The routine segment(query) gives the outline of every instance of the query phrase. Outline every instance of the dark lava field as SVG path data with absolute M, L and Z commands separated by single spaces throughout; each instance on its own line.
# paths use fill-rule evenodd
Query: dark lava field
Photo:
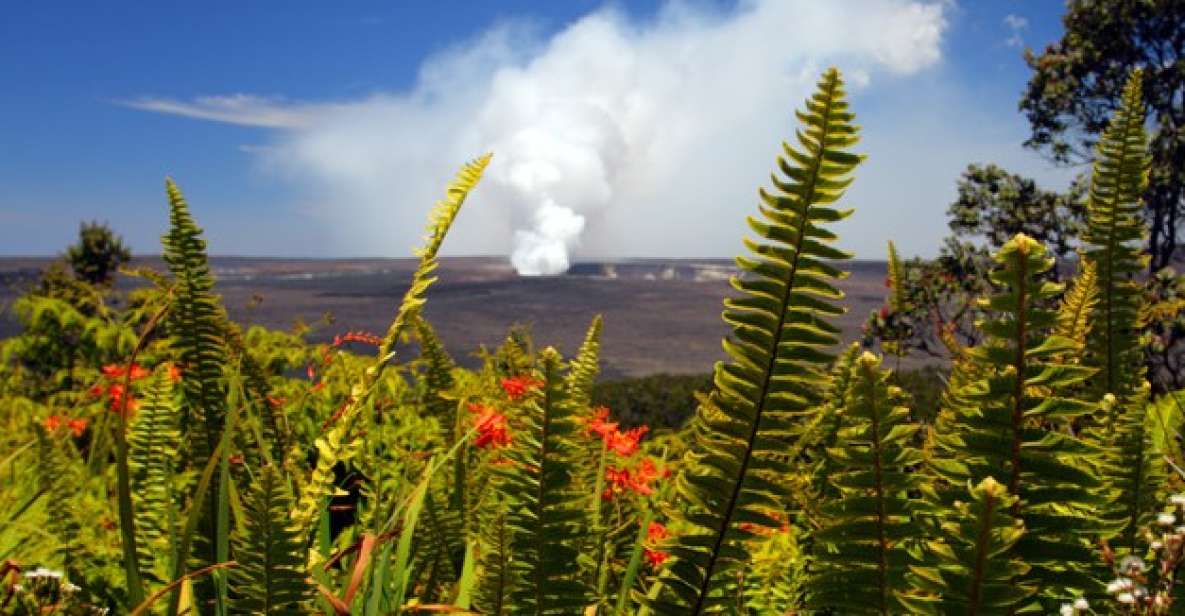
M 726 278 L 734 271 L 727 260 L 626 260 L 608 263 L 578 263 L 564 276 L 519 278 L 503 257 L 455 257 L 442 259 L 438 282 L 430 289 L 426 313 L 452 354 L 464 363 L 473 364 L 469 355 L 481 345 L 496 346 L 513 324 L 529 325 L 538 345 L 554 345 L 566 354 L 574 353 L 593 314 L 604 314 L 605 322 L 602 344 L 603 376 L 609 378 L 660 373 L 704 373 L 721 357 L 720 338 L 728 331 L 720 318 L 721 300 L 730 289 Z M 218 287 L 232 320 L 288 330 L 299 318 L 313 327 L 310 340 L 327 340 L 344 331 L 359 330 L 383 333 L 407 285 L 416 262 L 409 259 L 300 259 L 217 257 L 210 259 Z M 847 294 L 848 313 L 840 320 L 847 340 L 856 340 L 867 314 L 884 303 L 884 262 L 858 261 L 847 264 L 853 274 L 839 285 Z M 9 310 L 12 300 L 35 281 L 39 270 L 49 262 L 48 258 L 0 257 L 0 337 L 14 334 L 18 326 Z M 157 257 L 136 259 L 131 265 L 165 269 Z M 117 288 L 129 289 L 135 282 L 121 277 Z

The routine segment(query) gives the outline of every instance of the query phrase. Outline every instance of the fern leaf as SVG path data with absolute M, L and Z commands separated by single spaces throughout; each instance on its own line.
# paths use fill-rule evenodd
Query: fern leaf
M 309 606 L 313 596 L 313 590 L 304 573 L 304 546 L 299 531 L 291 525 L 289 513 L 292 503 L 284 479 L 273 466 L 262 467 L 244 504 L 244 515 L 233 536 L 234 553 L 238 566 L 230 572 L 231 610 L 235 613 L 262 614 L 285 614 L 310 613 Z
M 839 496 L 824 507 L 824 526 L 815 533 L 814 539 L 827 545 L 818 552 L 817 564 L 810 585 L 809 605 L 819 610 L 831 609 L 839 613 L 895 614 L 904 611 L 896 592 L 904 587 L 910 559 L 906 539 L 915 534 L 911 513 L 913 506 L 908 494 L 915 489 L 921 476 L 907 468 L 921 463 L 921 453 L 908 444 L 920 426 L 908 423 L 909 410 L 902 404 L 903 395 L 899 388 L 889 385 L 889 372 L 880 369 L 880 360 L 867 351 L 855 362 L 835 446 L 827 451 L 835 467 L 828 479 Z
M 515 588 L 515 574 L 511 569 L 511 531 L 507 524 L 507 515 L 505 503 L 493 495 L 481 509 L 483 513 L 480 536 L 480 557 L 475 604 L 483 615 L 500 616 L 510 611 L 509 597 Z
M 909 308 L 909 304 L 905 290 L 905 281 L 904 268 L 894 244 L 890 239 L 888 243 L 888 263 L 887 270 L 890 289 L 890 305 L 893 311 L 897 313 L 906 312 Z
M 555 349 L 547 348 L 540 353 L 542 385 L 525 406 L 520 425 L 515 426 L 513 444 L 505 456 L 511 462 L 497 469 L 497 486 L 508 506 L 506 524 L 511 532 L 511 566 L 516 582 L 510 603 L 516 612 L 536 614 L 579 613 L 591 602 L 591 591 L 575 567 L 580 543 L 588 536 L 587 511 L 572 482 L 577 453 L 583 450 L 575 440 L 579 428 L 560 376 L 561 360 Z
M 732 361 L 716 365 L 711 405 L 702 405 L 693 422 L 694 445 L 678 482 L 679 493 L 690 509 L 682 517 L 689 530 L 672 543 L 670 564 L 661 573 L 657 597 L 647 602 L 659 614 L 696 614 L 726 610 L 738 593 L 736 572 L 750 559 L 746 540 L 752 535 L 739 527 L 743 523 L 774 530 L 782 523 L 768 514 L 790 499 L 782 479 L 790 468 L 778 455 L 791 443 L 806 415 L 818 407 L 838 329 L 825 320 L 845 312 L 832 302 L 843 296 L 831 283 L 845 275 L 829 262 L 850 257 L 829 245 L 836 237 L 825 225 L 845 218 L 851 212 L 834 206 L 852 180 L 850 174 L 863 157 L 846 151 L 858 141 L 838 70 L 828 69 L 798 118 L 805 126 L 798 134 L 799 148 L 786 144 L 778 165 L 785 178 L 773 177 L 774 192 L 761 191 L 760 218 L 748 218 L 749 226 L 762 239 L 744 242 L 753 255 L 736 259 L 743 273 L 730 281 L 740 295 L 725 301 L 724 319 L 733 329 L 733 336 L 722 343 Z
M 597 315 L 592 320 L 576 356 L 570 363 L 565 385 L 569 399 L 576 408 L 587 407 L 590 403 L 592 387 L 599 371 L 600 338 L 603 322 L 601 315 Z
M 1087 344 L 1087 337 L 1091 330 L 1091 314 L 1098 301 L 1098 284 L 1097 269 L 1093 261 L 1086 259 L 1080 259 L 1078 272 L 1070 288 L 1063 297 L 1059 305 L 1057 315 L 1057 324 L 1054 331 L 1056 335 L 1073 342 L 1075 348 L 1067 354 L 1066 360 L 1078 363 Z
M 928 543 L 929 550 L 938 557 L 934 567 L 912 566 L 917 587 L 933 593 L 928 597 L 914 596 L 903 597 L 907 612 L 922 614 L 980 614 L 1013 613 L 1035 592 L 1031 584 L 1016 584 L 1015 580 L 1025 578 L 1030 567 L 1016 557 L 1016 544 L 1024 533 L 1023 524 L 1009 513 L 1017 506 L 1017 499 L 992 477 L 987 477 L 974 487 L 968 486 L 969 501 L 955 503 L 950 519 L 942 524 L 946 542 L 932 541 Z
M 144 571 L 156 573 L 156 582 L 166 581 L 172 563 L 160 557 L 171 547 L 176 521 L 170 513 L 174 508 L 172 488 L 181 446 L 178 409 L 175 402 L 174 387 L 167 375 L 157 374 L 131 425 L 128 439 L 131 480 L 136 512 L 136 529 L 139 535 L 137 545 L 140 550 L 139 560 Z
M 306 482 L 293 513 L 294 522 L 302 529 L 310 530 L 332 492 L 335 464 L 351 460 L 362 448 L 350 433 L 360 409 L 364 408 L 383 370 L 393 355 L 393 348 L 408 326 L 415 321 L 426 301 L 426 291 L 435 280 L 433 273 L 437 266 L 436 256 L 445 237 L 468 194 L 477 184 L 490 159 L 488 154 L 464 166 L 447 188 L 446 197 L 435 205 L 429 217 L 429 230 L 424 246 L 417 251 L 420 261 L 412 279 L 411 287 L 407 290 L 387 333 L 380 344 L 376 359 L 352 388 L 350 401 L 343 410 L 337 420 L 314 444 L 318 453 L 317 465 Z
M 175 300 L 168 317 L 168 328 L 173 338 L 173 347 L 184 372 L 182 383 L 186 402 L 181 425 L 190 443 L 189 457 L 197 465 L 203 464 L 220 443 L 227 412 L 226 391 L 223 372 L 227 359 L 223 336 L 226 317 L 218 298 L 213 293 L 214 279 L 209 270 L 205 241 L 180 190 L 172 180 L 167 179 L 166 186 L 170 207 L 170 230 L 162 239 L 163 257 L 173 275 Z M 219 512 L 225 505 L 216 489 L 207 497 L 194 546 L 195 566 L 202 567 L 217 563 L 219 539 L 217 524 Z M 202 602 L 209 602 L 214 595 L 213 579 L 206 575 L 195 585 Z M 216 472 L 213 486 L 223 482 Z
M 1146 264 L 1140 245 L 1144 232 L 1141 216 L 1141 198 L 1147 183 L 1149 160 L 1144 105 L 1141 99 L 1142 71 L 1135 70 L 1126 85 L 1120 105 L 1098 143 L 1087 207 L 1086 255 L 1097 267 L 1099 300 L 1092 315 L 1094 326 L 1087 364 L 1099 369 L 1093 381 L 1098 394 L 1112 393 L 1122 400 L 1137 389 L 1143 377 L 1142 350 L 1139 343 L 1140 311 L 1142 296 L 1141 284 L 1133 278 Z

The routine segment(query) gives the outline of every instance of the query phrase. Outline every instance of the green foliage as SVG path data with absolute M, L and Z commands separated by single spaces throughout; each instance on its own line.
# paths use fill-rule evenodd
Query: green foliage
M 691 505 L 683 520 L 692 529 L 679 537 L 672 548 L 674 559 L 661 578 L 664 592 L 649 604 L 658 613 L 696 614 L 723 609 L 733 600 L 736 573 L 750 557 L 744 542 L 749 533 L 739 528 L 741 522 L 774 529 L 781 524 L 770 516 L 790 496 L 777 476 L 788 469 L 779 455 L 795 425 L 818 401 L 830 356 L 825 349 L 837 343 L 837 329 L 821 317 L 839 315 L 844 311 L 830 302 L 843 296 L 830 283 L 844 274 L 826 261 L 848 258 L 848 254 L 827 245 L 836 237 L 823 226 L 845 218 L 850 212 L 833 206 L 851 181 L 850 174 L 862 157 L 846 150 L 858 141 L 838 72 L 827 70 L 799 118 L 806 128 L 798 133 L 799 148 L 786 144 L 778 166 L 787 179 L 773 178 L 776 193 L 762 192 L 761 219 L 749 217 L 749 226 L 763 241 L 745 241 L 754 258 L 738 257 L 737 263 L 745 274 L 730 280 L 740 295 L 726 301 L 724 320 L 732 326 L 734 338 L 723 341 L 732 363 L 717 365 L 711 404 L 702 407 L 693 421 L 694 451 L 679 478 L 680 495 Z
M 383 338 L 352 332 L 324 345 L 306 342 L 307 328 L 279 332 L 230 324 L 215 295 L 201 232 L 170 181 L 171 228 L 163 242 L 172 277 L 140 272 L 151 283 L 122 304 L 107 291 L 72 278 L 87 303 L 35 292 L 17 302 L 24 332 L 0 344 L 0 557 L 25 565 L 22 573 L 5 564 L 0 601 L 11 612 L 146 613 L 531 614 L 1001 613 L 1050 612 L 1086 592 L 1097 611 L 1109 607 L 1101 591 L 1117 572 L 1165 597 L 1185 595 L 1173 572 L 1180 562 L 1185 501 L 1165 463 L 1181 466 L 1182 395 L 1153 397 L 1141 366 L 1142 324 L 1185 308 L 1169 285 L 1149 300 L 1132 281 L 1141 264 L 1138 198 L 1145 162 L 1135 85 L 1102 141 L 1088 208 L 1088 249 L 1069 292 L 1055 282 L 1051 251 L 1024 234 L 1003 241 L 995 255 L 956 241 L 935 265 L 890 254 L 890 300 L 875 327 L 904 335 L 897 353 L 931 344 L 951 365 L 897 373 L 854 343 L 838 354 L 840 252 L 828 227 L 849 214 L 837 205 L 860 158 L 838 71 L 828 70 L 802 113 L 797 146 L 785 145 L 772 191 L 764 191 L 723 315 L 733 334 L 722 343 L 729 359 L 710 375 L 597 382 L 601 319 L 595 318 L 570 362 L 517 327 L 472 370 L 454 361 L 422 314 L 444 236 L 490 160 L 484 156 L 462 168 L 433 212 L 417 270 Z M 1165 612 L 1133 594 L 1128 611 Z M 397 345 L 415 338 L 420 354 L 397 358 Z M 1157 559 L 1156 572 L 1132 572 L 1142 557 Z M 353 353 L 362 342 L 379 347 L 370 358 Z M 1012 198 L 1007 178 L 992 198 Z M 945 278 L 962 267 L 970 279 Z M 681 426 L 694 398 L 697 414 Z

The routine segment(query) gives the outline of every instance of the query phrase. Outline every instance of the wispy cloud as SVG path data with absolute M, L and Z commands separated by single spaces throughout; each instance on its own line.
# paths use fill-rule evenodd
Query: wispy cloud
M 1029 25 L 1027 18 L 1014 14 L 1008 14 L 1003 18 L 1003 23 L 1008 29 L 1010 34 L 1004 43 L 1010 47 L 1022 47 L 1024 44 L 1023 33 L 1028 29 Z
M 270 98 L 247 94 L 235 94 L 223 96 L 205 96 L 186 101 L 164 98 L 145 97 L 121 102 L 125 106 L 143 110 L 240 125 L 270 128 L 295 129 L 306 128 L 312 124 L 315 118 L 333 107 L 328 105 L 293 104 L 280 98 Z

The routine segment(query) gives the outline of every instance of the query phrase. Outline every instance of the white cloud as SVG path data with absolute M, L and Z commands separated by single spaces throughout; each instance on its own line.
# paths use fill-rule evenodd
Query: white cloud
M 446 247 L 451 253 L 514 254 L 513 263 L 525 274 L 562 270 L 571 258 L 644 255 L 719 256 L 735 253 L 744 215 L 752 210 L 756 186 L 766 180 L 780 139 L 793 134 L 792 111 L 809 94 L 820 71 L 833 63 L 847 71 L 858 97 L 872 97 L 879 86 L 941 65 L 947 7 L 944 3 L 901 0 L 749 0 L 727 13 L 707 12 L 689 3 L 670 1 L 653 21 L 637 23 L 610 8 L 592 13 L 546 39 L 521 24 L 504 25 L 425 63 L 412 90 L 329 104 L 294 103 L 242 94 L 183 101 L 155 98 L 130 102 L 139 109 L 277 129 L 273 139 L 252 151 L 265 169 L 301 188 L 309 197 L 303 208 L 316 212 L 335 233 L 337 253 L 403 255 L 418 238 L 426 210 L 460 162 L 489 149 L 496 153 L 485 180 L 468 205 Z M 858 238 L 846 244 L 877 257 L 884 238 Z M 891 143 L 872 155 L 889 157 L 883 163 L 901 162 Z M 929 182 L 933 178 L 899 178 L 874 172 L 884 182 Z M 915 134 L 901 137 L 911 148 L 923 147 Z
M 1004 17 L 1003 22 L 1010 32 L 1009 36 L 1005 41 L 1006 45 L 1012 47 L 1022 47 L 1024 43 L 1023 36 L 1023 32 L 1028 29 L 1029 23 L 1027 18 L 1014 14 L 1009 14 Z

